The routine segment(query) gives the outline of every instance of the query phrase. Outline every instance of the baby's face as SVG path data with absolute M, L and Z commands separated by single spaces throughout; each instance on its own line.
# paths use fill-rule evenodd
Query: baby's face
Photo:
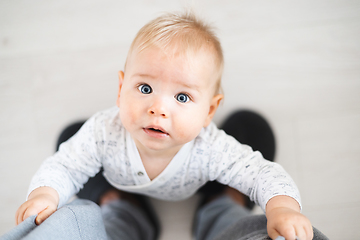
M 214 95 L 217 71 L 211 54 L 205 51 L 187 57 L 176 55 L 170 57 L 157 48 L 151 47 L 139 53 L 135 50 L 129 56 L 125 73 L 119 72 L 120 88 L 117 103 L 120 109 L 120 117 L 124 126 L 134 139 L 139 151 L 154 151 L 177 152 L 183 145 L 196 137 L 204 126 L 209 124 L 223 95 Z

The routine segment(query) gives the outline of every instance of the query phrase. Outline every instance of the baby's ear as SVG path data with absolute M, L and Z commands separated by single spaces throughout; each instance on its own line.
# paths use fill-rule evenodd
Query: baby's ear
M 124 73 L 123 71 L 119 71 L 118 74 L 119 80 L 119 84 L 118 95 L 116 103 L 119 108 L 120 105 L 120 94 L 122 86 L 124 79 Z
M 212 120 L 221 101 L 224 97 L 223 94 L 216 94 L 211 101 L 209 110 L 208 115 L 205 121 L 204 126 L 205 127 L 207 127 L 210 123 Z

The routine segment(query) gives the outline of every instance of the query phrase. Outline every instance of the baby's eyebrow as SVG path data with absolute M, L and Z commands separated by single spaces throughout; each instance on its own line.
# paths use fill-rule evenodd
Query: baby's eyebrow
M 185 81 L 181 79 L 176 79 L 175 78 L 174 83 L 184 86 L 186 88 L 192 89 L 198 91 L 200 91 L 201 87 L 199 85 L 188 80 L 186 81 L 185 79 Z
M 149 74 L 145 74 L 140 73 L 132 75 L 135 77 L 148 78 L 154 78 L 156 77 Z
M 196 84 L 185 82 L 182 80 L 178 79 L 174 81 L 174 83 L 184 86 L 186 88 L 192 89 L 198 91 L 200 91 L 200 86 Z M 147 78 L 156 79 L 156 77 L 150 74 L 144 73 L 138 73 L 132 76 L 135 76 L 133 77 Z
M 178 84 L 182 85 L 186 88 L 192 89 L 198 91 L 200 90 L 200 86 L 199 86 L 195 84 L 188 83 L 181 81 L 177 81 Z

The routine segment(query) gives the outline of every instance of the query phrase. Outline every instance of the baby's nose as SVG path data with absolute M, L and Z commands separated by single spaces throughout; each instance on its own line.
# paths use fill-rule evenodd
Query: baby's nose
M 169 116 L 169 113 L 166 106 L 166 102 L 163 100 L 162 100 L 158 99 L 160 100 L 155 100 L 154 102 L 148 110 L 148 112 L 150 115 L 163 117 L 166 118 Z

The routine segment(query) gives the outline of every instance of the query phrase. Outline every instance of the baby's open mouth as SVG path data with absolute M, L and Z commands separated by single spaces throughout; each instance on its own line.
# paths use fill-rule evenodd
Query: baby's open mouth
M 149 127 L 144 129 L 145 131 L 150 133 L 151 132 L 156 133 L 154 134 L 159 134 L 168 135 L 167 131 L 166 133 L 164 129 L 156 127 Z
M 166 133 L 162 131 L 163 130 L 153 128 L 149 128 L 149 130 L 154 131 L 161 133 Z

